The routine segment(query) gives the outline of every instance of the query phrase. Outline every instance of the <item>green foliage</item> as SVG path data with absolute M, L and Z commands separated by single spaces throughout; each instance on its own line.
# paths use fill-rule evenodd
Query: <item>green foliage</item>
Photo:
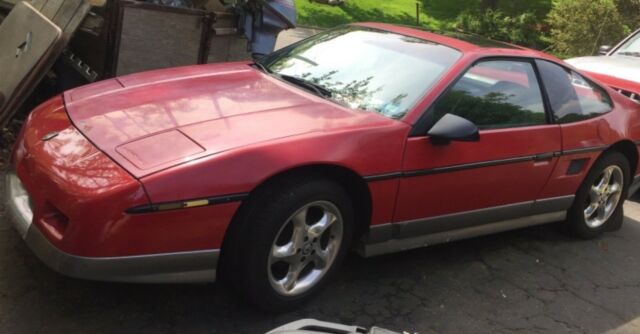
M 488 9 L 483 11 L 466 11 L 459 16 L 456 25 L 457 28 L 469 33 L 479 34 L 492 39 L 535 48 L 543 48 L 545 44 L 541 37 L 542 36 L 536 15 L 532 12 L 527 12 L 514 16 L 505 15 L 501 10 Z
M 374 21 L 410 25 L 416 25 L 415 2 L 421 3 L 420 25 L 436 30 L 460 29 L 495 39 L 529 47 L 546 50 L 551 45 L 551 52 L 563 57 L 593 54 L 603 44 L 614 45 L 631 31 L 640 28 L 640 0 L 432 0 L 394 0 L 390 1 L 370 0 L 348 0 L 342 6 L 329 6 L 306 0 L 296 0 L 300 26 L 330 27 L 351 22 Z
M 613 0 L 555 0 L 553 8 L 549 13 L 547 20 L 550 27 L 550 40 L 553 52 L 564 57 L 581 56 L 594 54 L 600 45 L 606 44 L 611 45 L 616 43 L 623 38 L 628 32 L 624 25 L 623 20 Z
M 633 30 L 640 29 L 640 0 L 615 0 L 616 6 L 621 14 L 625 24 L 628 28 Z
M 551 0 L 494 0 L 490 1 L 482 0 L 392 0 L 388 1 L 374 0 L 348 0 L 341 6 L 331 6 L 308 0 L 295 0 L 298 12 L 299 22 L 301 26 L 323 27 L 327 28 L 350 22 L 365 21 L 374 21 L 412 25 L 416 25 L 416 3 L 420 4 L 420 25 L 438 30 L 453 28 L 459 15 L 466 11 L 475 11 L 479 12 L 488 6 L 504 13 L 508 16 L 517 16 L 524 12 L 534 12 L 539 21 L 543 19 L 551 7 Z
M 416 0 L 396 0 L 390 1 L 368 0 L 347 0 L 344 4 L 337 6 L 332 6 L 306 0 L 296 0 L 296 5 L 298 12 L 299 23 L 304 26 L 308 26 L 328 28 L 351 22 L 382 22 L 409 25 L 415 25 L 416 21 Z M 422 23 L 426 24 L 428 18 L 421 12 Z

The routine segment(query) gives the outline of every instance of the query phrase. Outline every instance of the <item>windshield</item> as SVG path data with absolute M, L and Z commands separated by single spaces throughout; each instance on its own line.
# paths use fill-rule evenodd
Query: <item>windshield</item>
M 639 31 L 619 48 L 615 53 L 618 54 L 623 55 L 627 55 L 636 56 L 640 57 L 640 31 Z
M 290 82 L 317 92 L 324 93 L 319 95 L 354 109 L 376 112 L 394 119 L 402 118 L 418 101 L 461 56 L 460 52 L 452 48 L 424 40 L 369 28 L 354 26 L 343 26 L 320 34 L 269 55 L 261 63 L 265 70 Z

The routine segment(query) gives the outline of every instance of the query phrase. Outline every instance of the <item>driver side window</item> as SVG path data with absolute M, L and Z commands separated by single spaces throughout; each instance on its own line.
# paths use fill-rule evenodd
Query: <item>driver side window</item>
M 545 109 L 540 87 L 532 65 L 529 61 L 507 60 L 493 60 L 476 63 L 436 104 L 434 110 L 436 121 L 446 114 L 450 113 L 464 118 L 472 122 L 481 130 L 519 127 L 546 124 Z

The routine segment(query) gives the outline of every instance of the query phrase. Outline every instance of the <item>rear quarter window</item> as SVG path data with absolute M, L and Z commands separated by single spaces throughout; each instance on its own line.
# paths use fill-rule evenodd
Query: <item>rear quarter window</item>
M 568 123 L 580 121 L 596 117 L 609 112 L 613 109 L 613 104 L 611 99 L 605 90 L 579 74 L 554 63 L 542 60 L 536 60 L 537 65 L 549 99 L 556 123 Z

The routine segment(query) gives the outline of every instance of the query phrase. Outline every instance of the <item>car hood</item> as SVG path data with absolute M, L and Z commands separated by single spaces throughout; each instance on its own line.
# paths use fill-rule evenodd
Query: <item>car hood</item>
M 640 57 L 625 56 L 619 55 L 613 55 L 611 56 L 600 56 L 575 58 L 566 60 L 566 62 L 579 69 L 590 72 L 614 77 L 638 83 L 640 83 Z
M 135 176 L 139 178 L 167 168 L 203 157 L 246 146 L 308 133 L 370 126 L 377 123 L 386 124 L 393 121 L 377 114 L 350 110 L 282 82 L 250 67 L 248 63 L 194 66 L 141 73 L 104 81 L 68 91 L 64 95 L 66 109 L 74 125 L 95 145 Z

